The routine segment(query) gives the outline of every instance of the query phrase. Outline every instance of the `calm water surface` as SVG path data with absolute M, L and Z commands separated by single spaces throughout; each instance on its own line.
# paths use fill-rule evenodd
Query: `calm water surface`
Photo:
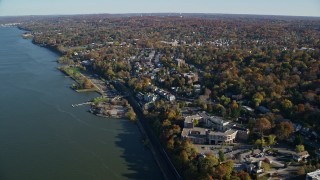
M 131 179 L 162 179 L 161 173 L 156 165 L 149 150 L 142 145 L 140 132 L 135 125 L 126 120 L 105 119 L 94 116 L 87 112 L 88 107 L 82 107 L 72 108 L 70 104 L 81 103 L 98 95 L 94 93 L 76 93 L 69 88 L 72 81 L 56 70 L 58 56 L 50 51 L 32 44 L 29 40 L 25 40 L 21 38 L 22 31 L 15 28 L 0 28 L 0 180 L 74 180 Z

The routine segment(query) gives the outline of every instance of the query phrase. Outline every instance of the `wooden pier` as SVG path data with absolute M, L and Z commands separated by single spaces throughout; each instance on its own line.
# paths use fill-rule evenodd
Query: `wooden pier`
M 84 105 L 90 105 L 92 103 L 90 102 L 86 102 L 84 103 L 76 104 L 72 104 L 72 107 L 76 107 Z

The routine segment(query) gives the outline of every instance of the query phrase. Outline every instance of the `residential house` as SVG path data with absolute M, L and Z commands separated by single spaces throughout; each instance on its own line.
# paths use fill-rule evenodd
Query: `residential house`
M 177 98 L 175 96 L 167 92 L 162 89 L 156 89 L 155 92 L 161 96 L 161 97 L 166 99 L 171 102 L 172 101 L 173 101 Z
M 162 41 L 160 41 L 161 43 L 168 44 L 174 47 L 178 46 L 179 42 L 176 40 L 172 41 L 174 42 Z
M 150 62 L 150 64 L 155 55 L 155 51 L 154 50 L 150 52 L 148 56 L 149 57 L 145 57 L 141 59 L 142 60 L 140 61 L 145 63 Z
M 180 67 L 185 64 L 185 60 L 181 59 L 176 59 L 175 61 L 177 66 Z
M 144 95 L 144 101 L 147 102 L 155 102 L 158 98 L 158 96 L 152 93 L 148 93 Z
M 199 79 L 199 77 L 197 73 L 189 72 L 190 73 L 186 73 L 182 74 L 186 81 L 184 81 L 188 84 L 191 84 L 198 81 Z
M 293 155 L 293 159 L 299 162 L 303 160 L 304 160 L 310 156 L 308 152 L 306 151 L 302 151 L 304 152 L 300 152 Z
M 176 98 L 174 95 L 170 94 L 169 93 L 166 97 L 167 100 L 171 102 L 177 99 Z
M 201 85 L 199 84 L 194 84 L 193 87 L 194 92 L 199 94 L 201 91 Z
M 90 59 L 92 60 L 86 60 L 81 62 L 82 65 L 85 66 L 92 66 L 94 60 Z

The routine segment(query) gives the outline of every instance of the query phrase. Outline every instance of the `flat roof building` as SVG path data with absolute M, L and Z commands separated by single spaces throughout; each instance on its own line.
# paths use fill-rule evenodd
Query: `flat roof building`
M 320 169 L 318 170 L 317 170 L 313 172 L 307 173 L 306 178 L 306 180 L 320 180 Z

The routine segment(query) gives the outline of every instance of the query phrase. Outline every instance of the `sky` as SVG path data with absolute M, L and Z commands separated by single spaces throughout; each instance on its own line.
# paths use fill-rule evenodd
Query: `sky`
M 320 17 L 320 0 L 0 0 L 0 16 L 37 15 L 53 15 L 76 14 L 90 14 L 109 13 L 113 14 L 124 13 L 186 13 L 212 13 L 235 14 L 251 14 L 274 15 L 306 16 L 315 16 Z

